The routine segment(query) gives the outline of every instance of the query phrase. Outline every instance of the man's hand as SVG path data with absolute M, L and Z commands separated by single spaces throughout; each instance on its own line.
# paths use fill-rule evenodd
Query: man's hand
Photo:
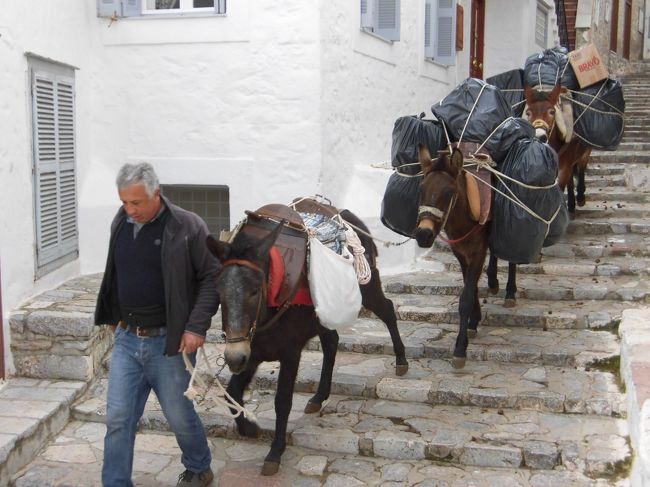
M 196 352 L 199 347 L 203 346 L 205 339 L 204 337 L 187 332 L 184 332 L 181 339 L 180 346 L 178 351 L 181 352 L 186 351 L 188 354 Z

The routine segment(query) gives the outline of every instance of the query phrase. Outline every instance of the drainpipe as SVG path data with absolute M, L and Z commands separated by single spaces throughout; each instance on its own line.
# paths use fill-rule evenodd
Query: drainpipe
M 4 323 L 2 309 L 2 297 L 1 264 L 0 267 L 0 379 L 5 379 L 5 374 L 4 341 Z

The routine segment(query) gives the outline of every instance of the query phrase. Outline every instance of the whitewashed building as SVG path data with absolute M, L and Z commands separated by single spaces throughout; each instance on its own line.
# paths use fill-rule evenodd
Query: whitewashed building
M 384 240 L 402 240 L 379 224 L 380 203 L 389 171 L 372 166 L 390 160 L 391 131 L 396 117 L 426 111 L 468 75 L 485 76 L 522 66 L 527 55 L 557 43 L 552 0 L 330 0 L 326 1 L 284 0 L 4 0 L 0 12 L 0 282 L 0 312 L 8 374 L 12 369 L 8 349 L 10 338 L 6 317 L 22 301 L 77 275 L 102 271 L 107 249 L 109 224 L 119 204 L 114 185 L 115 173 L 124 162 L 146 160 L 155 165 L 165 190 L 175 201 L 202 214 L 214 230 L 235 224 L 247 210 L 309 194 L 325 194 L 335 205 L 352 209 Z M 383 251 L 382 267 L 409 266 L 417 250 L 410 243 L 396 251 Z

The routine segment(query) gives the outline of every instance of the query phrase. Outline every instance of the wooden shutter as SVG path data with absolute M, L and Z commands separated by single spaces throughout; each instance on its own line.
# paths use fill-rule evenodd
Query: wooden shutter
M 392 41 L 399 41 L 400 37 L 400 0 L 375 0 L 374 18 L 375 32 L 380 36 Z
M 141 0 L 122 0 L 122 15 L 125 17 L 138 16 L 142 15 L 142 9 Z
M 373 30 L 373 16 L 372 14 L 373 10 L 373 6 L 374 0 L 360 0 L 361 27 Z
M 431 28 L 436 25 L 432 20 L 434 9 L 433 0 L 425 0 L 425 24 L 424 28 L 425 32 L 425 58 L 434 58 L 435 52 L 433 39 L 435 38 L 435 31 Z
M 118 16 L 118 17 L 122 15 L 121 8 L 121 0 L 97 0 L 97 17 L 111 17 L 114 15 Z
M 226 0 L 215 0 L 214 4 L 215 12 L 216 13 L 221 14 L 225 14 L 226 12 Z
M 455 17 L 456 9 L 454 0 L 437 0 L 437 10 L 436 17 L 437 19 L 435 55 L 434 59 L 439 63 L 445 65 L 451 65 L 455 64 Z
M 74 79 L 69 77 L 35 69 L 32 73 L 32 94 L 33 100 L 35 204 L 37 267 L 41 268 L 59 258 L 77 251 L 78 245 L 74 118 Z

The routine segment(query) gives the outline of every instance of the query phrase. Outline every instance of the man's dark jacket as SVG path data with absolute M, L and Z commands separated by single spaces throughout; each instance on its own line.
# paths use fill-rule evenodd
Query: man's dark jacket
M 216 276 L 219 266 L 218 260 L 207 250 L 206 241 L 208 231 L 205 222 L 196 215 L 170 203 L 168 199 L 161 197 L 169 212 L 163 235 L 161 254 L 163 277 L 165 292 L 167 329 L 165 354 L 169 356 L 177 354 L 184 330 L 204 337 L 210 325 L 211 319 L 218 309 L 219 301 L 216 290 Z M 111 225 L 111 232 L 107 262 L 96 305 L 95 325 L 109 324 L 114 325 L 120 321 L 121 315 L 117 294 L 117 280 L 115 275 L 114 254 L 116 237 L 127 216 L 123 208 L 120 208 Z

